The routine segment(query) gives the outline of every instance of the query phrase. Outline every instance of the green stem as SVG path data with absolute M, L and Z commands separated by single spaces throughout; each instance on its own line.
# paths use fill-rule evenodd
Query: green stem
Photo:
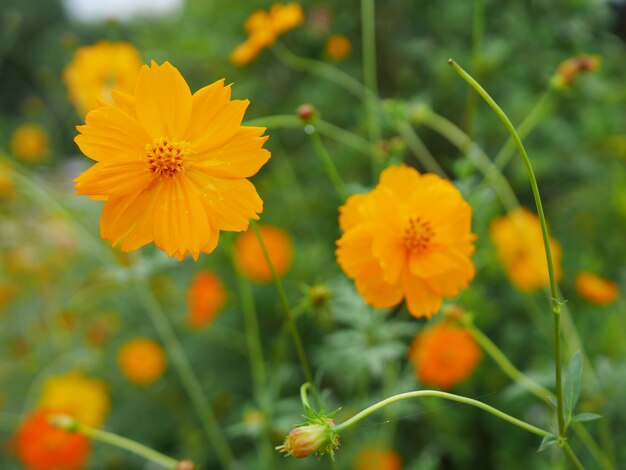
M 552 97 L 553 87 L 550 85 L 533 108 L 517 128 L 518 134 L 522 140 L 531 133 L 548 111 L 552 102 Z M 514 154 L 516 147 L 515 141 L 510 137 L 498 153 L 494 159 L 494 164 L 498 169 L 503 170 Z
M 396 129 L 402 137 L 416 158 L 423 166 L 427 171 L 435 173 L 445 178 L 446 174 L 445 172 L 428 149 L 410 124 L 405 121 L 401 121 L 396 124 Z
M 576 468 L 580 470 L 584 470 L 584 467 L 580 461 L 574 453 L 570 446 L 566 441 L 563 447 L 563 448 L 566 454 L 572 463 Z
M 273 467 L 273 446 L 264 444 L 272 442 L 267 424 L 271 422 L 272 416 L 272 403 L 266 391 L 267 377 L 259 324 L 252 290 L 249 282 L 241 276 L 240 272 L 236 265 L 231 237 L 225 237 L 226 249 L 230 256 L 237 278 L 239 297 L 244 317 L 245 333 L 247 344 L 247 353 L 250 363 L 254 387 L 255 398 L 263 413 L 263 429 L 265 433 L 266 443 L 258 443 L 259 451 L 262 461 L 263 467 L 269 468 Z
M 165 313 L 145 281 L 135 278 L 135 286 L 137 293 L 145 308 L 170 357 L 170 359 L 180 378 L 182 383 L 188 394 L 202 424 L 204 431 L 215 450 L 223 468 L 228 469 L 234 467 L 234 457 L 216 417 L 179 341 L 176 336 Z
M 549 402 L 548 398 L 555 398 L 554 394 L 525 375 L 514 366 L 503 352 L 479 329 L 472 325 L 465 326 L 477 342 L 497 364 L 507 376 L 531 393 L 545 402 Z
M 352 148 L 357 151 L 369 157 L 373 154 L 380 154 L 380 150 L 374 145 L 357 134 L 345 130 L 335 125 L 316 117 L 315 124 L 315 129 L 319 134 L 323 135 Z M 244 122 L 244 126 L 260 126 L 270 128 L 300 129 L 306 126 L 301 119 L 294 115 L 273 115 Z
M 473 0 L 473 7 L 472 42 L 472 72 L 477 75 L 479 74 L 482 48 L 484 35 L 485 23 L 485 0 Z M 477 96 L 473 93 L 469 93 L 467 97 L 467 101 L 465 121 L 465 128 L 468 135 L 473 135 L 473 125 L 477 104 Z
M 313 385 L 309 382 L 305 382 L 300 388 L 300 395 L 301 401 L 304 407 L 306 408 L 310 408 L 309 399 L 308 401 L 307 390 Z
M 343 201 L 347 198 L 349 194 L 343 181 L 330 155 L 322 142 L 320 137 L 313 128 L 309 134 L 309 136 L 317 154 L 321 161 L 327 174 L 332 182 L 339 197 Z
M 365 98 L 365 106 L 368 125 L 368 130 L 370 142 L 374 143 L 381 139 L 380 125 L 376 116 L 376 98 L 378 95 L 377 70 L 376 49 L 375 12 L 375 0 L 361 0 L 362 45 L 363 49 L 363 75 L 365 87 L 371 92 Z
M 436 397 L 461 403 L 481 409 L 499 418 L 534 434 L 544 437 L 550 434 L 549 432 L 532 425 L 507 414 L 491 406 L 477 400 L 445 392 L 430 390 L 421 390 L 396 395 L 381 401 L 371 406 L 360 412 L 348 420 L 334 427 L 333 431 L 338 433 L 354 425 L 366 417 L 378 410 L 386 406 L 399 401 L 408 399 L 426 397 Z
M 362 98 L 366 94 L 363 85 L 348 74 L 337 68 L 325 62 L 298 56 L 289 51 L 282 43 L 278 42 L 271 48 L 275 54 L 284 64 L 297 70 L 305 71 L 314 74 L 330 81 L 345 89 L 358 98 Z
M 272 274 L 273 281 L 277 290 L 282 309 L 296 348 L 297 355 L 304 375 L 307 382 L 313 382 L 313 378 L 312 374 L 300 335 L 293 317 L 287 296 L 280 279 L 276 271 L 266 246 L 262 237 L 257 222 L 251 219 L 250 224 L 260 244 L 263 254 Z
M 510 212 L 520 207 L 519 202 L 513 190 L 507 180 L 500 171 L 491 161 L 488 157 L 475 143 L 471 137 L 450 121 L 429 109 L 425 108 L 416 114 L 416 120 L 430 128 L 445 138 L 467 156 L 471 161 L 491 184 L 506 210 Z
M 68 416 L 64 415 L 54 415 L 50 417 L 52 424 L 70 432 L 77 432 L 94 440 L 114 446 L 140 456 L 165 468 L 171 470 L 175 470 L 180 462 L 142 444 L 122 436 L 116 434 L 91 427 L 79 422 Z
M 559 434 L 563 438 L 565 429 L 563 411 L 563 399 L 560 342 L 560 318 L 561 302 L 558 297 L 557 285 L 555 275 L 548 230 L 540 194 L 532 166 L 523 144 L 512 123 L 504 112 L 484 89 L 462 68 L 450 58 L 449 63 L 458 74 L 485 100 L 503 122 L 513 139 L 524 162 L 529 178 L 540 221 L 549 275 L 552 300 L 552 310 L 554 314 L 555 326 L 554 332 L 555 336 L 555 372 L 557 407 L 557 414 Z

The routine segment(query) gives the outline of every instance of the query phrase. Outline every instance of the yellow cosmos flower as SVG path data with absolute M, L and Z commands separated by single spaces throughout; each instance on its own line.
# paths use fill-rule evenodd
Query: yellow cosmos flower
M 241 126 L 241 122 L 249 100 L 230 100 L 231 88 L 220 80 L 199 90 L 192 95 L 186 82 L 177 69 L 167 62 L 162 65 L 152 62 L 151 66 L 142 66 L 133 96 L 116 90 L 113 94 L 114 104 L 103 106 L 92 111 L 86 116 L 86 125 L 77 127 L 81 134 L 74 139 L 84 154 L 97 162 L 75 180 L 77 193 L 105 201 L 100 224 L 102 237 L 115 245 L 120 244 L 122 251 L 134 250 L 153 241 L 170 256 L 183 260 L 189 252 L 196 260 L 201 252 L 210 253 L 216 247 L 220 230 L 241 231 L 247 229 L 249 218 L 257 219 L 264 206 L 252 183 L 248 181 L 271 156 L 262 146 L 268 137 L 263 135 L 266 128 Z
M 300 5 L 296 3 L 291 3 L 287 4 L 274 4 L 268 12 L 261 10 L 256 11 L 249 16 L 244 25 L 244 29 L 248 34 L 248 39 L 233 50 L 230 57 L 232 63 L 239 66 L 247 64 L 256 58 L 264 48 L 273 44 L 280 35 L 299 26 L 304 20 L 304 14 Z
M 582 272 L 578 274 L 575 282 L 576 288 L 579 294 L 588 301 L 594 304 L 602 306 L 611 304 L 616 300 L 619 294 L 619 289 L 616 283 L 607 279 L 604 279 L 590 272 Z
M 144 385 L 152 383 L 162 376 L 165 370 L 167 363 L 166 355 L 160 345 L 152 340 L 147 338 L 136 338 L 125 343 L 118 352 L 118 362 L 120 369 L 125 377 L 130 381 L 140 385 Z
M 340 210 L 339 224 L 344 233 L 337 243 L 337 261 L 345 273 L 355 281 L 356 287 L 367 303 L 379 308 L 390 308 L 405 299 L 410 313 L 417 317 L 430 317 L 439 310 L 443 298 L 457 295 L 460 289 L 467 287 L 476 272 L 469 256 L 474 252 L 473 242 L 476 236 L 471 233 L 471 208 L 452 183 L 432 174 L 420 174 L 414 169 L 404 165 L 390 167 L 383 171 L 378 186 L 370 193 L 351 196 Z
M 490 236 L 497 250 L 500 259 L 503 263 L 510 279 L 514 285 L 522 291 L 529 292 L 548 285 L 549 277 L 540 223 L 539 218 L 526 208 L 519 208 L 508 215 L 495 219 L 490 225 Z M 560 266 L 561 252 L 559 244 L 551 238 L 550 242 L 556 278 L 560 280 L 561 272 Z
M 352 50 L 352 46 L 350 42 L 346 36 L 340 34 L 336 34 L 329 37 L 325 45 L 325 54 L 331 59 L 336 61 L 340 61 L 346 58 L 350 54 Z
M 99 427 L 103 422 L 109 410 L 109 400 L 105 385 L 101 380 L 91 379 L 78 372 L 70 372 L 63 375 L 51 377 L 46 380 L 43 387 L 43 391 L 37 406 L 38 409 L 51 409 L 68 414 L 80 421 L 90 426 Z
M 89 111 L 100 106 L 101 102 L 113 104 L 112 91 L 116 89 L 130 94 L 134 89 L 142 63 L 139 53 L 135 47 L 130 44 L 124 42 L 112 43 L 105 40 L 99 42 L 94 45 L 81 47 L 75 51 L 73 61 L 64 70 L 63 77 L 70 99 L 80 113 L 84 115 Z
M 47 132 L 43 130 L 40 126 L 33 124 L 26 124 L 17 128 L 14 132 L 11 138 L 11 145 L 12 153 L 18 158 L 29 163 L 36 163 L 40 162 L 46 158 L 49 152 L 49 138 Z

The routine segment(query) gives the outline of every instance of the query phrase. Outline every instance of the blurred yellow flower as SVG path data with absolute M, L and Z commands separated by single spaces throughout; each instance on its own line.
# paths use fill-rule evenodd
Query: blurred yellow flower
M 125 343 L 118 351 L 118 364 L 124 376 L 131 382 L 141 385 L 151 384 L 160 378 L 163 374 L 167 365 L 167 359 L 163 350 L 159 344 L 152 340 L 147 338 L 136 338 Z
M 392 449 L 388 449 L 372 447 L 366 447 L 357 456 L 354 465 L 354 470 L 402 470 L 402 461 L 398 453 Z
M 474 250 L 473 243 L 475 235 L 471 233 L 471 208 L 451 182 L 432 174 L 421 175 L 413 168 L 403 165 L 389 167 L 382 172 L 378 186 L 368 194 L 352 195 L 340 209 L 339 223 L 344 235 L 337 241 L 337 261 L 347 276 L 355 280 L 356 287 L 367 303 L 378 308 L 390 308 L 405 299 L 410 313 L 417 317 L 430 317 L 439 310 L 443 298 L 457 295 L 474 277 L 475 269 L 470 257 Z
M 15 189 L 15 185 L 13 175 L 13 168 L 11 162 L 1 156 L 0 157 L 0 200 L 5 199 L 9 199 L 14 196 Z
M 232 63 L 236 65 L 244 65 L 255 59 L 264 48 L 273 44 L 280 35 L 299 26 L 304 20 L 304 14 L 301 7 L 298 3 L 278 4 L 273 5 L 268 12 L 261 10 L 256 11 L 249 16 L 244 25 L 244 29 L 248 34 L 248 39 L 236 47 L 231 54 L 230 58 Z
M 38 409 L 52 409 L 56 411 L 65 413 L 90 426 L 100 427 L 109 411 L 110 404 L 106 386 L 101 380 L 88 378 L 79 372 L 72 371 L 62 375 L 49 377 L 44 383 L 42 393 L 37 405 Z
M 479 362 L 482 356 L 481 350 L 467 329 L 452 326 L 444 322 L 425 328 L 418 333 L 413 341 L 409 350 L 409 358 L 414 365 L 416 376 L 421 383 L 438 387 L 442 389 L 449 389 L 470 376 Z
M 75 51 L 72 63 L 66 66 L 63 75 L 70 99 L 80 113 L 84 115 L 89 111 L 98 107 L 103 102 L 107 104 L 113 104 L 112 91 L 116 89 L 126 93 L 133 93 L 142 62 L 139 53 L 135 47 L 128 43 L 122 42 L 114 43 L 104 40 L 93 45 L 81 47 Z
M 346 58 L 350 54 L 352 50 L 352 46 L 350 42 L 346 36 L 340 34 L 336 34 L 329 37 L 325 45 L 325 54 L 331 59 L 336 61 L 340 61 Z
M 80 133 L 75 140 L 84 154 L 97 162 L 75 180 L 77 193 L 105 201 L 100 223 L 102 237 L 121 247 L 122 251 L 136 250 L 152 241 L 169 255 L 182 261 L 189 253 L 196 260 L 201 252 L 210 253 L 216 248 L 220 230 L 235 231 L 247 230 L 249 218 L 257 219 L 264 206 L 254 186 L 249 180 L 271 156 L 262 146 L 268 137 L 263 135 L 266 128 L 241 126 L 241 122 L 249 100 L 230 100 L 231 86 L 224 86 L 224 79 L 200 89 L 193 96 L 180 72 L 167 61 L 162 66 L 153 62 L 142 67 L 133 96 L 115 90 L 112 95 L 116 104 L 103 106 L 92 111 L 86 116 L 86 125 L 77 127 Z
M 619 294 L 619 290 L 618 285 L 614 282 L 600 277 L 590 272 L 580 272 L 576 278 L 575 285 L 578 292 L 582 297 L 591 303 L 602 306 L 611 304 L 616 300 Z
M 37 163 L 42 161 L 48 156 L 49 150 L 49 138 L 47 132 L 37 125 L 33 124 L 25 124 L 17 128 L 12 135 L 11 140 L 11 148 L 14 156 L 28 163 Z
M 529 292 L 548 285 L 549 279 L 547 264 L 539 218 L 526 208 L 519 208 L 508 215 L 495 219 L 490 226 L 490 236 L 496 248 L 500 259 L 503 263 L 511 281 L 516 287 L 523 291 Z M 561 273 L 560 263 L 561 257 L 560 244 L 551 238 L 550 242 L 556 279 L 560 279 Z
M 262 248 L 254 231 L 249 230 L 239 236 L 235 242 L 235 258 L 237 266 L 242 275 L 251 280 L 259 282 L 271 282 L 272 274 L 263 252 Z M 275 270 L 279 277 L 284 276 L 290 269 L 293 259 L 293 243 L 290 236 L 283 229 L 265 224 L 259 226 L 260 233 L 266 247 Z
M 188 293 L 189 312 L 188 319 L 188 323 L 195 328 L 201 328 L 211 324 L 214 319 L 223 307 L 226 301 L 226 293 L 219 277 L 213 273 L 208 271 L 201 271 L 195 275 Z

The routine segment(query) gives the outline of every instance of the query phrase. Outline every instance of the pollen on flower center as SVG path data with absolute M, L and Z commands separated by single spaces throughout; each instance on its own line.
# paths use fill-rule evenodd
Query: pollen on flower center
M 402 237 L 402 242 L 405 248 L 410 251 L 415 250 L 419 252 L 425 251 L 428 247 L 434 235 L 434 232 L 429 221 L 422 220 L 420 216 L 409 219 L 405 227 L 403 236 Z
M 150 170 L 157 177 L 167 176 L 173 177 L 184 170 L 183 164 L 187 142 L 184 141 L 180 142 L 174 141 L 164 137 L 161 137 L 151 144 L 146 145 L 147 162 Z

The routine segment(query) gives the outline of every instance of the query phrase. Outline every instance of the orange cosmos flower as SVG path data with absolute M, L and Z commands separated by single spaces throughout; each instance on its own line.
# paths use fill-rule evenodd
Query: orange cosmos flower
M 354 467 L 355 470 L 401 470 L 402 466 L 402 462 L 397 452 L 391 449 L 365 448 L 357 456 Z
M 336 34 L 329 37 L 325 45 L 325 54 L 331 59 L 336 61 L 340 61 L 346 58 L 350 54 L 352 50 L 352 46 L 350 42 L 346 36 L 340 34 Z
M 351 196 L 340 209 L 339 224 L 344 233 L 337 243 L 337 261 L 345 273 L 354 280 L 358 291 L 368 303 L 378 308 L 390 308 L 405 299 L 410 313 L 417 317 L 430 317 L 439 310 L 443 298 L 457 295 L 460 290 L 468 285 L 476 272 L 469 256 L 473 253 L 475 235 L 471 233 L 471 208 L 453 184 L 433 174 L 420 175 L 414 168 L 402 165 L 390 167 L 383 171 L 378 186 L 370 193 Z
M 70 433 L 56 427 L 49 423 L 49 417 L 56 412 L 48 410 L 39 410 L 30 415 L 22 424 L 18 430 L 15 441 L 17 454 L 20 461 L 28 470 L 78 470 L 85 467 L 88 459 L 90 448 L 90 440 L 79 433 Z
M 134 89 L 142 63 L 139 53 L 135 47 L 130 44 L 123 42 L 114 43 L 104 40 L 93 45 L 81 47 L 75 51 L 73 61 L 64 69 L 63 78 L 68 90 L 69 97 L 79 112 L 83 115 L 89 111 L 100 106 L 101 102 L 113 105 L 112 91 L 116 89 L 126 93 L 132 93 Z
M 454 327 L 444 322 L 421 330 L 415 338 L 409 350 L 409 357 L 415 368 L 416 377 L 423 383 L 444 389 L 448 389 L 469 377 L 480 360 L 482 356 L 481 350 L 467 329 Z
M 77 193 L 105 201 L 100 224 L 102 237 L 121 247 L 122 251 L 134 250 L 153 241 L 170 256 L 183 260 L 189 252 L 195 260 L 201 252 L 209 253 L 216 248 L 220 230 L 241 231 L 246 229 L 250 218 L 257 219 L 263 205 L 253 185 L 246 178 L 253 176 L 269 158 L 271 153 L 261 147 L 268 137 L 263 135 L 265 128 L 240 126 L 249 100 L 230 100 L 231 89 L 220 80 L 192 94 L 178 70 L 166 61 L 162 66 L 152 62 L 151 66 L 142 66 L 133 96 L 115 90 L 113 94 L 114 104 L 95 109 L 87 115 L 86 125 L 77 127 L 81 135 L 74 139 L 84 154 L 97 162 L 75 180 Z
M 29 163 L 36 163 L 40 162 L 46 158 L 49 152 L 49 138 L 47 132 L 43 130 L 40 126 L 33 124 L 25 124 L 16 129 L 11 138 L 11 145 L 12 153 L 18 158 Z
M 529 292 L 545 286 L 549 284 L 549 277 L 539 217 L 525 208 L 519 208 L 508 215 L 495 219 L 490 225 L 490 236 L 513 284 L 521 290 Z M 551 238 L 550 242 L 556 278 L 560 279 L 561 273 L 560 266 L 561 252 L 560 245 Z
M 236 47 L 231 54 L 231 62 L 236 65 L 244 65 L 255 59 L 264 48 L 273 44 L 280 35 L 299 26 L 304 20 L 304 14 L 300 5 L 296 3 L 283 4 L 274 4 L 268 12 L 261 10 L 255 12 L 249 16 L 244 25 L 244 29 L 248 34 L 248 39 L 243 43 Z
M 271 270 L 266 260 L 261 246 L 255 233 L 249 230 L 238 237 L 235 243 L 235 259 L 240 272 L 249 279 L 260 282 L 270 282 L 272 278 Z M 285 231 L 277 227 L 265 224 L 259 226 L 260 233 L 268 252 L 274 268 L 279 277 L 284 276 L 290 268 L 293 260 L 293 244 L 291 239 Z
M 611 304 L 616 300 L 619 294 L 618 285 L 614 282 L 600 277 L 590 272 L 582 272 L 578 274 L 575 282 L 576 288 L 579 294 L 588 301 L 594 304 L 602 306 Z
M 152 383 L 161 377 L 165 370 L 167 363 L 166 355 L 160 345 L 151 339 L 145 338 L 136 338 L 125 343 L 118 352 L 118 362 L 120 369 L 125 377 L 130 381 L 140 385 L 144 385 Z
M 73 371 L 62 375 L 49 377 L 44 383 L 42 393 L 36 408 L 58 410 L 75 418 L 81 422 L 90 426 L 98 427 L 103 423 L 110 407 L 109 398 L 105 384 L 100 380 L 88 378 L 79 372 Z
M 226 293 L 222 283 L 218 276 L 211 272 L 206 271 L 196 273 L 188 293 L 189 311 L 188 321 L 190 325 L 196 328 L 200 328 L 210 324 L 225 304 L 226 300 Z

